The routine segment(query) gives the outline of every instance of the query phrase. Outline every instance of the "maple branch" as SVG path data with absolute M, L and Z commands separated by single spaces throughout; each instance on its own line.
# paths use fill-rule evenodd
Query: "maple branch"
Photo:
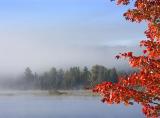
M 152 101 L 150 103 L 157 105 L 160 105 L 160 104 Z

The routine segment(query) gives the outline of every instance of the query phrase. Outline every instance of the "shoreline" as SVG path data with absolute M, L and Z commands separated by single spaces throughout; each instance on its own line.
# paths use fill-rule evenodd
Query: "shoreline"
M 0 90 L 0 96 L 14 96 L 27 95 L 42 96 L 98 96 L 98 94 L 92 92 L 92 90 Z

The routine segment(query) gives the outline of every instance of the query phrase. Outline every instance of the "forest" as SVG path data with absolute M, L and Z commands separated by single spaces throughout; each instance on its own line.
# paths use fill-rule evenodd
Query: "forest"
M 23 75 L 17 78 L 17 79 L 6 81 L 1 82 L 1 87 L 4 88 L 20 89 L 25 90 L 33 89 L 44 90 L 50 90 L 55 89 L 53 90 L 61 89 L 66 90 L 75 89 L 73 90 L 82 89 L 88 89 L 93 87 L 96 85 L 105 81 L 115 83 L 117 82 L 118 75 L 126 74 L 124 73 L 126 72 L 120 72 L 115 69 L 117 68 L 106 68 L 105 66 L 99 65 L 95 65 L 90 68 L 86 67 L 81 68 L 77 66 L 68 68 L 69 69 L 58 69 L 54 67 L 52 68 L 47 72 L 45 72 L 41 74 L 37 74 L 36 72 L 32 72 L 32 70 L 28 67 L 25 69 Z

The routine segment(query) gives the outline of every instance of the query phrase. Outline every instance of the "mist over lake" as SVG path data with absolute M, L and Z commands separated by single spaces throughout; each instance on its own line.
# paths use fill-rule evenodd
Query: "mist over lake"
M 144 115 L 139 104 L 134 103 L 134 105 L 126 106 L 122 103 L 117 105 L 111 105 L 103 103 L 99 94 L 97 94 L 92 91 L 95 86 L 104 82 L 115 84 L 119 82 L 119 77 L 124 76 L 125 77 L 137 71 L 137 69 L 132 69 L 126 60 L 117 60 L 116 55 L 122 52 L 133 51 L 136 56 L 142 53 L 137 45 L 140 40 L 144 38 L 143 34 L 145 27 L 143 23 L 138 25 L 123 21 L 126 20 L 122 17 L 122 13 L 128 9 L 128 7 L 116 7 L 115 2 L 111 2 L 110 0 L 0 0 L 0 84 L 0 118 L 144 118 Z M 126 97 L 127 100 L 133 100 Z

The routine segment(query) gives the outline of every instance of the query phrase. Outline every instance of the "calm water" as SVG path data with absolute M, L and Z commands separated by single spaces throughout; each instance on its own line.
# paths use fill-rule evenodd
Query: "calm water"
M 73 97 L 69 96 L 65 97 L 59 96 L 41 96 L 25 95 L 22 95 L 18 96 L 0 96 L 0 118 L 144 118 L 143 113 L 142 115 L 140 106 L 136 105 L 130 107 L 126 107 L 123 105 L 108 105 L 101 103 L 99 98 L 97 97 Z

